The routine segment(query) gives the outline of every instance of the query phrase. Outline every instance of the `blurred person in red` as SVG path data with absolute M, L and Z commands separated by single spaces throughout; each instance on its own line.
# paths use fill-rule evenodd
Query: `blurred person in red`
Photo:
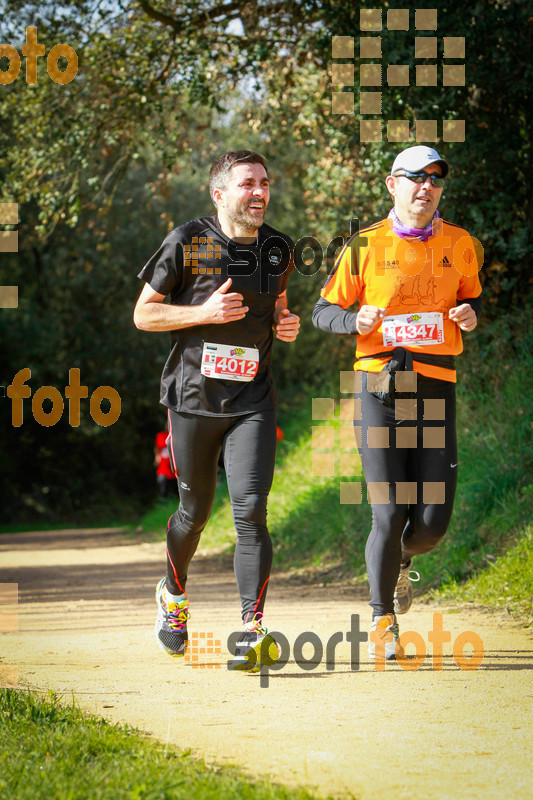
M 169 434 L 167 425 L 164 430 L 159 432 L 155 436 L 154 457 L 154 465 L 156 468 L 156 476 L 160 499 L 165 499 L 169 494 L 177 494 L 177 489 L 176 476 L 171 465 L 170 456 L 167 444 Z

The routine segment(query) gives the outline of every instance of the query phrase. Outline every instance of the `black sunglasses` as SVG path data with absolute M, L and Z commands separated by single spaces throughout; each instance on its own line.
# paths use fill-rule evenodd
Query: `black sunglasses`
M 427 179 L 429 177 L 433 186 L 438 187 L 443 187 L 445 184 L 445 178 L 435 174 L 430 174 L 423 171 L 417 172 L 409 172 L 405 171 L 400 173 L 395 173 L 394 177 L 405 177 L 418 184 L 423 184 Z

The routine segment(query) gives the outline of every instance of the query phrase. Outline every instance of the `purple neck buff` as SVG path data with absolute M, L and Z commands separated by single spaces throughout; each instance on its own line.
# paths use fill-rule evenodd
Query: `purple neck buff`
M 388 216 L 393 222 L 393 231 L 402 238 L 415 237 L 424 242 L 433 234 L 433 221 L 440 217 L 438 210 L 436 210 L 434 216 L 428 225 L 422 229 L 410 227 L 401 222 L 396 213 L 394 208 L 392 208 Z

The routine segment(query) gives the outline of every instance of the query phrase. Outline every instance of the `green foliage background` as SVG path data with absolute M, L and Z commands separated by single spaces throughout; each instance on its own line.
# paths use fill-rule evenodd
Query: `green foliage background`
M 121 0 L 107 3 L 85 0 L 64 3 L 60 14 L 55 3 L 6 0 L 0 40 L 21 49 L 27 25 L 35 25 L 47 51 L 57 42 L 67 42 L 79 53 L 79 74 L 69 85 L 59 86 L 48 78 L 44 59 L 39 59 L 37 86 L 27 86 L 23 70 L 11 85 L 0 85 L 0 202 L 19 203 L 19 253 L 0 255 L 0 285 L 19 285 L 20 308 L 0 311 L 0 382 L 8 386 L 17 370 L 30 366 L 32 391 L 49 384 L 64 393 L 70 367 L 78 367 L 90 394 L 100 385 L 114 386 L 122 397 L 122 415 L 109 429 L 95 425 L 83 400 L 80 428 L 70 428 L 66 409 L 59 424 L 45 429 L 32 419 L 30 401 L 25 401 L 24 425 L 12 427 L 10 401 L 0 399 L 0 480 L 3 494 L 2 521 L 107 521 L 136 516 L 154 496 L 152 440 L 165 418 L 158 404 L 158 384 L 169 337 L 138 332 L 130 321 L 139 286 L 136 275 L 170 228 L 194 216 L 213 212 L 205 183 L 210 162 L 224 150 L 245 147 L 261 150 L 268 158 L 273 181 L 269 222 L 297 239 L 314 235 L 324 248 L 337 235 L 347 235 L 352 217 L 364 224 L 384 216 L 389 207 L 383 182 L 398 144 L 359 144 L 359 117 L 331 116 L 331 36 L 348 34 L 356 39 L 356 88 L 360 63 L 357 46 L 360 8 L 381 8 L 385 20 L 388 2 L 248 1 L 219 4 L 214 0 Z M 475 234 L 485 247 L 484 284 L 486 335 L 478 332 L 480 359 L 493 359 L 496 371 L 502 366 L 491 349 L 490 321 L 512 318 L 515 307 L 530 308 L 533 209 L 532 176 L 532 16 L 526 0 L 473 2 L 421 0 L 416 8 L 438 8 L 438 30 L 416 34 L 439 37 L 438 65 L 441 69 L 443 36 L 466 36 L 466 87 L 383 87 L 383 119 L 420 119 L 466 119 L 465 143 L 437 143 L 452 163 L 451 179 L 441 207 L 444 216 Z M 294 347 L 275 346 L 276 373 L 283 421 L 309 401 L 314 391 L 336 392 L 337 369 L 348 369 L 353 343 L 314 331 L 309 317 L 330 262 L 318 272 L 308 264 L 292 277 L 289 289 L 291 305 L 304 321 L 302 333 Z M 409 64 L 414 76 L 413 11 L 410 32 L 383 33 L 383 63 Z M 513 357 L 514 339 L 509 335 L 507 355 Z

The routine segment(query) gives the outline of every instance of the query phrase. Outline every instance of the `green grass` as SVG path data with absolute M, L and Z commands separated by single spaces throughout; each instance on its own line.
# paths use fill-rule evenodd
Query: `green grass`
M 487 564 L 488 556 L 498 556 L 522 537 L 526 523 L 532 518 L 533 498 L 530 484 L 533 465 L 532 444 L 533 417 L 530 400 L 533 395 L 533 355 L 524 352 L 514 365 L 507 364 L 500 381 L 493 381 L 490 392 L 481 393 L 477 387 L 463 384 L 458 394 L 459 481 L 452 522 L 446 537 L 436 550 L 423 558 L 424 580 L 430 585 L 462 581 L 476 573 Z
M 153 506 L 149 508 L 140 521 L 139 528 L 143 534 L 153 534 L 160 537 L 166 531 L 169 518 L 176 509 L 177 505 L 177 498 L 168 498 L 164 500 L 158 499 Z
M 7 523 L 0 525 L 0 535 L 5 534 L 32 531 L 63 530 L 69 530 L 75 528 L 121 528 L 125 530 L 134 529 L 138 522 L 138 515 L 131 508 L 126 510 L 126 499 L 122 503 L 116 502 L 121 510 L 114 509 L 111 513 L 88 506 L 83 515 L 74 514 L 70 521 L 53 521 L 31 518 L 24 522 Z
M 512 546 L 499 558 L 490 558 L 488 567 L 481 570 L 463 585 L 453 581 L 434 593 L 435 600 L 446 600 L 471 602 L 497 608 L 506 607 L 511 614 L 529 626 L 533 626 L 533 526 L 527 525 L 519 533 L 518 544 Z
M 217 536 L 216 530 L 211 523 L 202 536 L 202 546 L 208 546 L 212 548 L 227 546 L 234 537 L 233 524 L 228 499 L 227 486 L 225 480 L 225 476 L 221 473 L 218 481 L 213 508 L 213 515 L 217 520 L 226 519 L 223 525 L 225 533 Z M 138 527 L 129 532 L 135 536 L 140 532 L 145 536 L 152 536 L 159 538 L 165 535 L 169 518 L 176 510 L 178 503 L 177 497 L 169 497 L 164 500 L 158 499 L 151 508 L 149 508 L 140 521 Z M 220 520 L 218 525 L 220 529 Z
M 15 533 L 29 531 L 64 530 L 74 527 L 72 525 L 62 524 L 55 525 L 55 524 L 48 522 L 32 522 L 30 523 L 16 523 L 1 525 L 0 528 L 0 535 L 6 533 Z
M 279 565 L 302 569 L 307 566 L 327 568 L 337 564 L 339 570 L 353 574 L 364 572 L 364 548 L 370 525 L 370 508 L 365 504 L 355 505 L 341 504 L 339 494 L 339 429 L 341 425 L 338 417 L 331 423 L 311 422 L 311 403 L 309 399 L 305 423 L 301 425 L 303 433 L 296 447 L 282 452 L 269 501 L 269 524 L 275 548 L 275 562 Z M 312 454 L 322 455 L 322 448 L 313 447 L 313 440 L 309 433 L 311 426 L 315 428 L 334 428 L 335 434 L 334 458 L 336 477 L 315 477 L 312 473 Z M 341 480 L 361 483 L 359 456 L 353 450 L 358 474 Z
M 203 761 L 175 748 L 151 741 L 139 731 L 124 725 L 111 725 L 103 719 L 87 715 L 74 705 L 63 705 L 52 692 L 46 699 L 23 691 L 0 689 L 0 797 L 12 800 L 182 800 L 256 799 L 261 800 L 311 800 L 318 797 L 303 789 L 284 788 L 264 780 L 252 780 L 236 768 L 206 766 Z

